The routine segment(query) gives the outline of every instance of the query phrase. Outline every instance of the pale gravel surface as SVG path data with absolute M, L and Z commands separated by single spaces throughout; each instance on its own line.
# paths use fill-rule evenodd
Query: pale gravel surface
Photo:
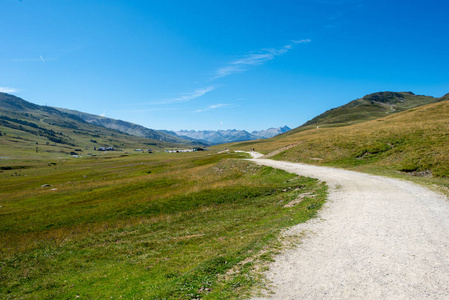
M 329 196 L 318 217 L 308 222 L 296 226 L 286 232 L 287 235 L 306 234 L 299 245 L 277 256 L 275 262 L 271 264 L 267 276 L 272 283 L 274 294 L 267 294 L 267 298 L 278 299 L 449 299 L 449 202 L 446 197 L 410 182 L 338 169 L 328 168 L 259 158 L 253 159 L 256 163 L 319 179 L 326 182 L 329 187 Z M 254 153 L 255 158 L 262 156 Z

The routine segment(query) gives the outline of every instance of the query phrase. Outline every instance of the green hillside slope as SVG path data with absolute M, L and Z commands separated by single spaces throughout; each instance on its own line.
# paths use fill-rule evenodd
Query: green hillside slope
M 31 152 L 40 157 L 55 155 L 75 153 L 83 155 L 92 152 L 94 148 L 105 147 L 112 147 L 116 149 L 133 149 L 138 148 L 142 149 L 172 147 L 181 147 L 186 145 L 181 144 L 133 136 L 123 133 L 119 131 L 88 123 L 79 117 L 50 107 L 36 105 L 9 94 L 0 93 L 0 148 L 2 160 L 29 156 Z
M 447 94 L 446 94 L 442 97 L 437 100 L 439 101 L 444 101 L 449 100 L 449 93 Z
M 291 133 L 309 129 L 315 127 L 327 127 L 346 126 L 380 118 L 412 108 L 431 103 L 437 102 L 439 99 L 429 96 L 416 95 L 410 92 L 377 92 L 352 101 L 342 106 L 329 110 L 307 122 L 301 126 L 293 130 Z

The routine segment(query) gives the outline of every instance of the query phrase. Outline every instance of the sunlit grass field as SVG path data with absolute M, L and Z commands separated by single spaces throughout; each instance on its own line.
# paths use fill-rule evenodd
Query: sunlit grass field
M 208 152 L 166 153 L 97 156 L 65 159 L 15 161 L 1 160 L 0 187 L 0 299 L 102 299 L 106 298 L 145 299 L 216 299 L 243 298 L 262 282 L 258 269 L 279 245 L 278 234 L 281 229 L 300 223 L 314 216 L 325 200 L 326 188 L 323 183 L 270 168 L 258 166 L 245 160 L 246 154 Z M 295 206 L 285 205 L 306 193 L 312 193 Z

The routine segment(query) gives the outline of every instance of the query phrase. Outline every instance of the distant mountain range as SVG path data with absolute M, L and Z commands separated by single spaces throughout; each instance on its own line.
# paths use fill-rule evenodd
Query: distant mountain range
M 87 113 L 61 108 L 55 108 L 61 111 L 78 117 L 89 123 L 120 131 L 131 135 L 174 143 L 193 143 L 207 145 L 213 145 L 226 143 L 253 140 L 264 138 L 269 138 L 282 133 L 286 132 L 291 129 L 287 126 L 258 131 L 254 131 L 250 133 L 244 130 L 235 130 L 203 131 L 186 130 L 176 131 L 158 130 L 150 129 L 140 125 L 125 121 L 113 119 Z
M 243 130 L 209 131 L 181 131 L 177 132 L 162 130 L 155 130 L 133 123 L 104 117 L 74 110 L 37 105 L 10 94 L 0 92 L 0 136 L 6 142 L 19 146 L 23 148 L 24 143 L 29 146 L 44 144 L 47 152 L 71 152 L 70 147 L 89 149 L 101 147 L 126 148 L 133 147 L 139 148 L 168 147 L 182 147 L 203 146 L 240 141 L 245 141 L 271 137 L 290 130 L 287 126 L 278 128 L 271 128 L 267 130 L 248 132 Z
M 266 130 L 254 131 L 251 132 L 251 134 L 260 138 L 270 138 L 289 131 L 292 129 L 287 126 L 283 126 L 285 127 L 270 128 Z
M 190 138 L 207 143 L 212 145 L 235 142 L 246 141 L 260 139 L 270 138 L 288 131 L 291 130 L 288 126 L 283 126 L 285 127 L 271 128 L 266 130 L 247 132 L 249 131 L 232 129 L 226 130 L 211 130 L 197 131 L 193 130 L 169 131 L 164 131 L 165 133 L 177 136 L 186 138 Z

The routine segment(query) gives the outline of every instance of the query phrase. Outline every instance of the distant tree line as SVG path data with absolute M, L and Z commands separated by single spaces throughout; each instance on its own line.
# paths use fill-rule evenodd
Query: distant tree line
M 17 123 L 31 127 L 35 128 L 39 128 L 39 126 L 37 124 L 23 120 L 18 119 L 10 118 L 6 116 L 0 116 L 0 119 L 5 120 L 12 122 Z
M 34 123 L 23 120 L 11 118 L 6 116 L 0 116 L 0 125 L 14 129 L 45 137 L 51 141 L 57 143 L 66 144 L 71 146 L 75 145 L 67 141 L 62 137 L 69 137 L 60 132 L 55 132 L 54 130 L 48 129 L 41 127 Z M 37 130 L 29 129 L 22 127 L 25 126 L 30 127 Z
M 73 123 L 64 121 L 58 122 L 53 121 L 55 120 L 42 120 L 46 123 L 50 125 L 62 127 L 70 129 L 79 129 L 77 125 Z

